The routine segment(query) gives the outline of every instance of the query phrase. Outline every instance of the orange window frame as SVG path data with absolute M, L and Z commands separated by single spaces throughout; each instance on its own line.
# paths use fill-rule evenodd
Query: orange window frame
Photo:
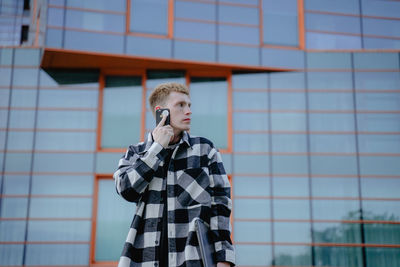
M 165 38 L 172 39 L 174 34 L 174 0 L 168 0 L 168 6 L 167 31 L 167 35 L 152 34 L 148 33 L 143 33 L 131 32 L 130 29 L 131 10 L 132 0 L 126 0 L 126 6 L 127 4 L 126 11 L 126 26 L 125 33 L 129 35 L 133 35 L 146 37 L 159 38 Z
M 259 16 L 260 22 L 259 20 L 260 41 L 260 46 L 263 47 L 276 48 L 293 49 L 297 49 L 304 50 L 305 48 L 305 38 L 304 19 L 304 0 L 297 0 L 298 26 L 298 39 L 299 45 L 297 46 L 286 46 L 270 45 L 264 44 L 263 27 L 263 11 L 262 0 L 259 0 Z

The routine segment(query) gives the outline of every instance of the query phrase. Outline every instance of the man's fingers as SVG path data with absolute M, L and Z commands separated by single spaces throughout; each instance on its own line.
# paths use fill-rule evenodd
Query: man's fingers
M 163 116 L 161 120 L 157 126 L 157 127 L 161 127 L 164 126 L 167 116 Z

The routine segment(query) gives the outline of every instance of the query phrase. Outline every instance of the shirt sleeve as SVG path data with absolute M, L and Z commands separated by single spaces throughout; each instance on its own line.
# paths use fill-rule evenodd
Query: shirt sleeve
M 231 239 L 231 227 L 230 218 L 232 206 L 232 203 L 230 195 L 231 191 L 230 183 L 226 174 L 220 154 L 214 147 L 209 154 L 210 161 L 209 165 L 210 183 L 213 193 L 211 197 L 211 209 L 210 228 L 215 247 L 216 262 L 228 262 L 232 265 L 235 265 L 235 251 Z
M 138 202 L 147 187 L 154 176 L 154 174 L 160 164 L 164 159 L 167 153 L 165 149 L 158 143 L 154 142 L 149 149 L 149 150 L 142 154 L 137 152 L 134 146 L 130 146 L 124 156 L 119 160 L 118 169 L 113 175 L 115 182 L 117 193 L 129 202 Z

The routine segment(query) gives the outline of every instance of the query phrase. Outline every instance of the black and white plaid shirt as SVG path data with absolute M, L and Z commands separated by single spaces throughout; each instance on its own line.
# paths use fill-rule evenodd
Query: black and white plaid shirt
M 217 262 L 224 262 L 235 263 L 235 253 L 230 237 L 231 231 L 230 218 L 232 203 L 230 196 L 230 185 L 222 163 L 221 155 L 210 141 L 201 137 L 191 137 L 187 132 L 183 132 L 182 138 L 173 151 L 166 178 L 164 175 L 164 160 L 169 152 L 159 144 L 154 142 L 150 132 L 146 141 L 129 147 L 125 155 L 120 159 L 118 169 L 114 174 L 117 192 L 126 200 L 137 203 L 136 213 L 132 222 L 118 266 L 159 266 L 159 249 L 162 224 L 163 204 L 162 195 L 163 191 L 167 190 L 168 250 L 168 260 L 169 266 L 202 266 L 200 258 L 197 238 L 195 232 L 194 219 L 199 217 L 210 225 L 212 239 L 215 245 L 215 255 Z

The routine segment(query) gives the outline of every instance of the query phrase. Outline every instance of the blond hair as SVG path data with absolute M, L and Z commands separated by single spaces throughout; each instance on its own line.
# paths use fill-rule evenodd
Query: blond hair
M 188 88 L 184 85 L 179 83 L 173 82 L 168 82 L 166 83 L 162 83 L 155 87 L 151 94 L 149 98 L 149 104 L 154 115 L 155 113 L 155 107 L 158 105 L 165 105 L 168 97 L 171 92 L 176 92 L 185 94 L 189 96 L 189 92 Z

